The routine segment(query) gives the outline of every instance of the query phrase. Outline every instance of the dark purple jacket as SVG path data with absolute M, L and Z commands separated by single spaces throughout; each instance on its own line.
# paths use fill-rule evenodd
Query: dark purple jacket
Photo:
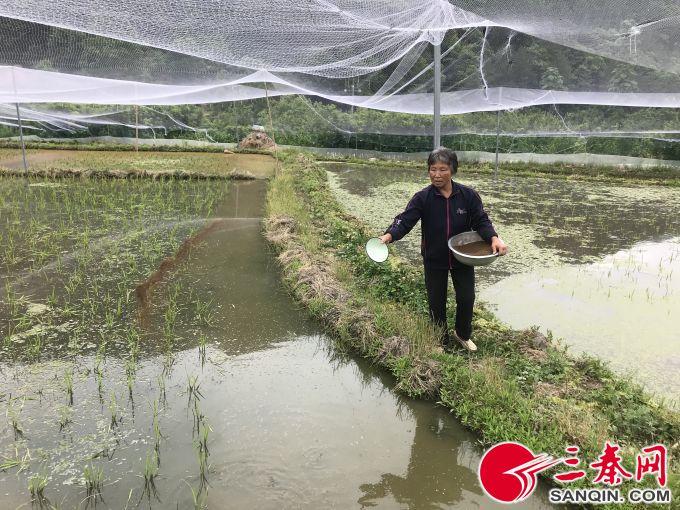
M 422 220 L 422 229 L 421 252 L 425 266 L 434 269 L 449 269 L 462 265 L 452 255 L 447 244 L 450 237 L 469 230 L 475 230 L 487 241 L 497 234 L 483 207 L 479 194 L 472 188 L 453 181 L 453 192 L 447 200 L 434 185 L 430 185 L 419 191 L 414 195 L 402 213 L 396 216 L 392 224 L 384 233 L 391 233 L 393 241 L 399 240 L 409 233 L 418 221 Z

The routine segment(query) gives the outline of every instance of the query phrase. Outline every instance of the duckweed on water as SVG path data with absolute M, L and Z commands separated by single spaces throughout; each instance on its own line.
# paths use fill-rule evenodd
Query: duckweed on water
M 665 271 L 674 269 L 672 239 L 680 230 L 680 192 L 678 188 L 628 184 L 620 182 L 601 183 L 503 175 L 495 182 L 489 175 L 468 172 L 469 165 L 463 163 L 455 179 L 478 190 L 498 231 L 510 248 L 509 254 L 495 264 L 476 270 L 480 298 L 492 304 L 502 319 L 514 327 L 525 328 L 537 323 L 545 333 L 552 331 L 577 351 L 595 354 L 611 362 L 620 373 L 631 373 L 661 398 L 677 398 L 680 381 L 674 377 L 668 384 L 662 374 L 676 372 L 680 357 L 676 330 L 670 310 L 678 307 L 674 281 Z M 429 183 L 422 169 L 395 169 L 353 165 L 329 165 L 328 178 L 331 189 L 346 211 L 359 218 L 365 218 L 374 233 L 382 232 L 417 190 Z M 417 267 L 421 266 L 419 224 L 411 234 L 395 244 L 394 249 Z M 613 256 L 630 258 L 625 269 L 617 269 L 611 276 Z M 650 246 L 647 256 L 654 259 L 654 267 L 642 260 L 639 246 Z M 662 261 L 657 255 L 663 252 L 669 255 Z
M 665 238 L 680 230 L 680 190 L 655 186 L 634 186 L 625 184 L 554 180 L 541 177 L 524 177 L 502 176 L 497 180 L 488 175 L 467 172 L 464 164 L 455 179 L 474 188 L 481 194 L 486 209 L 502 238 L 509 244 L 511 252 L 501 264 L 493 264 L 479 274 L 480 285 L 488 286 L 510 275 L 535 269 L 566 264 L 593 262 L 603 256 L 631 246 L 636 242 Z M 362 165 L 345 165 L 329 164 L 329 183 L 335 195 L 349 213 L 365 220 L 376 233 L 381 233 L 403 209 L 413 194 L 430 183 L 423 169 L 379 168 Z M 412 233 L 396 244 L 397 250 L 412 262 L 420 262 L 420 233 L 418 225 Z

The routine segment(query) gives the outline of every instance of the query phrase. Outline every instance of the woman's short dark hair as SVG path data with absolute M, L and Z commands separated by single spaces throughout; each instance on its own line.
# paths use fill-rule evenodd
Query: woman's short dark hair
M 457 173 L 458 164 L 458 160 L 456 152 L 450 149 L 443 147 L 439 147 L 430 153 L 427 160 L 428 168 L 439 161 L 448 165 L 452 168 L 452 174 Z

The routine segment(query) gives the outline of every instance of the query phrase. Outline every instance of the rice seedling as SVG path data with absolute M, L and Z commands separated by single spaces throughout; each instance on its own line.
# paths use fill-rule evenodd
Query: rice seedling
M 21 304 L 21 300 L 19 298 L 17 294 L 12 288 L 12 287 L 8 278 L 5 282 L 5 303 L 9 306 L 10 314 L 13 316 L 17 315 Z
M 194 510 L 207 510 L 207 493 L 202 490 L 201 488 L 197 491 L 185 480 L 190 489 L 192 494 L 192 498 L 193 506 Z
M 28 488 L 32 498 L 41 501 L 45 501 L 44 492 L 48 482 L 48 479 L 46 475 L 42 474 L 35 474 L 29 478 Z
M 129 399 L 133 401 L 133 391 L 137 367 L 134 359 L 131 358 L 126 361 L 125 374 L 126 372 L 126 380 L 128 389 Z
M 111 430 L 118 426 L 119 423 L 118 408 L 117 402 L 115 394 L 112 393 L 110 399 L 108 406 L 111 418 L 110 421 L 110 428 Z
M 129 352 L 132 359 L 136 359 L 138 355 L 139 351 L 139 344 L 140 336 L 138 330 L 134 328 L 126 328 L 126 334 L 125 338 L 127 347 Z
M 163 367 L 162 376 L 167 377 L 171 372 L 175 362 L 175 358 L 174 354 L 170 351 L 166 351 L 163 362 Z
M 73 411 L 72 407 L 68 406 L 60 406 L 58 409 L 59 417 L 58 421 L 59 425 L 59 430 L 62 431 L 68 424 L 72 423 L 72 419 Z
M 199 408 L 198 401 L 194 400 L 194 403 L 192 409 L 193 419 L 192 436 L 197 436 L 201 430 L 201 426 L 204 422 L 205 416 Z
M 67 369 L 64 374 L 64 380 L 65 390 L 67 394 L 69 405 L 73 405 L 73 369 Z
M 35 360 L 39 360 L 42 350 L 44 342 L 44 332 L 41 330 L 31 337 L 31 341 L 28 345 L 27 354 L 30 359 Z
M 94 496 L 95 502 L 101 495 L 104 479 L 103 472 L 103 468 L 89 464 L 85 466 L 83 473 L 83 479 L 85 484 L 87 496 L 89 498 Z
M 94 372 L 97 383 L 98 394 L 100 402 L 104 401 L 103 400 L 103 371 L 101 367 L 102 357 L 99 352 L 95 357 L 95 363 L 93 372 Z
M 107 306 L 105 309 L 105 314 L 104 319 L 106 328 L 110 330 L 113 329 L 116 315 L 114 310 L 112 309 Z
M 153 496 L 156 500 L 160 501 L 155 483 L 155 480 L 159 472 L 159 467 L 158 458 L 155 451 L 152 453 L 147 452 L 145 462 L 143 468 L 142 475 L 144 482 L 143 495 L 147 495 L 149 499 Z
M 206 358 L 206 353 L 207 339 L 204 333 L 200 333 L 198 340 L 198 347 L 199 359 L 201 363 L 201 367 L 203 368 L 205 364 Z
M 207 446 L 209 433 L 212 430 L 208 424 L 204 420 L 198 440 L 194 443 L 196 448 L 199 465 L 199 493 L 208 485 L 208 479 L 207 477 L 210 467 L 208 463 L 209 451 Z
M 165 382 L 165 378 L 163 374 L 164 373 L 162 373 L 157 376 L 157 380 L 159 391 L 159 397 L 158 401 L 164 406 L 165 406 L 167 402 Z
M 22 457 L 19 454 L 18 447 L 15 446 L 15 453 L 14 457 L 4 457 L 0 462 L 0 472 L 18 467 L 18 470 L 16 472 L 17 475 L 30 467 L 30 463 L 32 459 L 28 447 Z
M 164 313 L 164 318 L 163 331 L 166 338 L 168 339 L 172 337 L 178 313 L 178 307 L 176 301 L 171 301 L 168 305 Z
M 14 440 L 24 437 L 24 431 L 20 424 L 19 420 L 19 416 L 23 408 L 24 403 L 23 399 L 20 407 L 18 411 L 15 407 L 12 400 L 10 398 L 6 411 L 6 416 L 14 434 Z
M 198 380 L 198 376 L 188 375 L 187 378 L 187 385 L 188 403 L 191 404 L 192 399 L 196 401 L 202 399 L 203 395 L 200 389 L 200 383 Z
M 56 292 L 56 288 L 53 286 L 49 295 L 47 299 L 47 304 L 52 308 L 56 307 L 58 301 L 57 299 Z
M 211 325 L 214 319 L 214 313 L 212 309 L 213 302 L 212 298 L 206 301 L 202 301 L 198 296 L 194 301 L 194 313 L 195 321 L 200 324 Z

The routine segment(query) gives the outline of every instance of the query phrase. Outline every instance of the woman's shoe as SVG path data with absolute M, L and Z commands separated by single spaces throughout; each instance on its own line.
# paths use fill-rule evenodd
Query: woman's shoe
M 462 339 L 454 330 L 453 335 L 454 339 L 465 349 L 470 352 L 474 352 L 477 351 L 477 347 L 475 343 L 471 340 L 469 338 L 468 340 Z

